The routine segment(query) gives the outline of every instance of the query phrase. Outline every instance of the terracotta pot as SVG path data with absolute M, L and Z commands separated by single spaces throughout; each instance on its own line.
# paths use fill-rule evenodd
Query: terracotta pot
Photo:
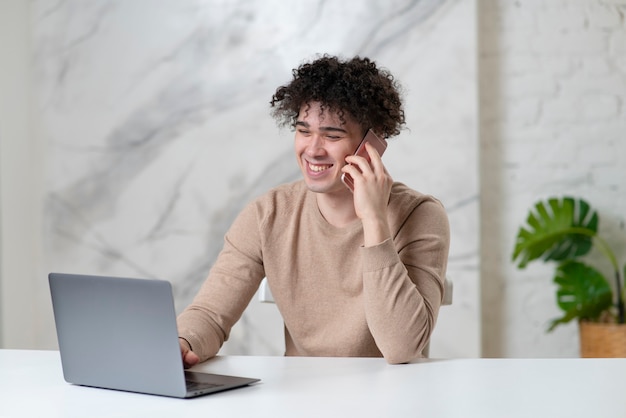
M 588 322 L 582 320 L 579 324 L 581 357 L 586 358 L 626 358 L 626 324 Z

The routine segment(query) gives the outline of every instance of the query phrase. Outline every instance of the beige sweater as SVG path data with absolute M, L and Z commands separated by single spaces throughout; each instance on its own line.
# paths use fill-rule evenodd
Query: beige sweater
M 228 337 L 231 328 L 240 317 L 257 289 L 263 277 L 267 276 L 269 285 L 285 325 L 286 356 L 346 356 L 365 357 L 384 356 L 389 363 L 407 362 L 420 356 L 433 330 L 442 300 L 450 237 L 448 220 L 443 206 L 434 198 L 414 191 L 399 183 L 394 183 L 390 198 L 388 219 L 393 239 L 372 247 L 363 247 L 363 233 L 360 219 L 345 228 L 337 228 L 327 223 L 318 210 L 314 193 L 307 190 L 303 181 L 277 187 L 249 204 L 239 215 L 225 236 L 225 245 L 194 301 L 178 318 L 179 335 L 187 339 L 202 361 L 214 356 Z

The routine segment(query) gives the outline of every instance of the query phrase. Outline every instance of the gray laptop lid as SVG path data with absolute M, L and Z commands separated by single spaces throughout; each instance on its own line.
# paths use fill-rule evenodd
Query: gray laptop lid
M 65 380 L 74 384 L 178 397 L 189 397 L 239 387 L 257 381 L 253 379 L 197 373 L 187 373 L 194 376 L 194 380 L 211 381 L 213 389 L 199 389 L 188 392 L 178 340 L 175 311 L 170 282 L 160 280 L 111 277 L 50 273 L 49 280 L 58 340 Z

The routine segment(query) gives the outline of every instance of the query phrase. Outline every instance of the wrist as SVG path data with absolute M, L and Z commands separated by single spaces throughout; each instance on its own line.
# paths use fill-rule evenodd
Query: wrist
M 370 219 L 362 220 L 364 237 L 364 246 L 367 247 L 377 245 L 383 242 L 391 237 L 391 233 L 388 224 L 387 219 L 374 218 Z

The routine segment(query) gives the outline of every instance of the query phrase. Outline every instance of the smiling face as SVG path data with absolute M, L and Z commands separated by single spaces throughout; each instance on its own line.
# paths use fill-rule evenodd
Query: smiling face
M 330 112 L 326 109 L 320 112 L 320 103 L 314 102 L 302 106 L 296 123 L 295 144 L 295 151 L 305 182 L 311 191 L 321 193 L 329 193 L 333 192 L 350 193 L 341 180 L 341 168 L 346 164 L 345 157 L 353 153 L 363 137 L 363 131 L 359 125 L 351 119 L 349 115 L 343 115 L 344 123 L 336 112 Z

